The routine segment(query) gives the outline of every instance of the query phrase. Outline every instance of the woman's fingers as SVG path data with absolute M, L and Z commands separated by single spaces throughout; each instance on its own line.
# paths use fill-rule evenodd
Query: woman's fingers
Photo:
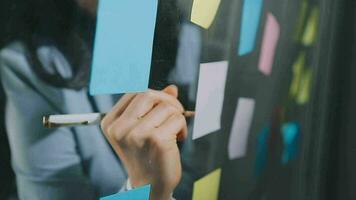
M 101 126 L 104 130 L 104 132 L 106 132 L 109 125 L 123 113 L 127 107 L 129 105 L 136 95 L 137 94 L 125 94 L 116 104 L 112 109 L 110 112 L 109 111 L 103 120 L 102 119 Z
M 164 89 L 162 91 L 176 98 L 178 98 L 178 87 L 174 85 L 170 85 L 168 86 Z
M 129 118 L 122 116 L 120 116 L 107 127 L 107 129 L 106 134 L 107 134 L 109 139 L 112 139 L 116 141 L 117 142 L 123 142 L 123 138 L 127 137 L 127 134 L 128 136 L 133 128 L 139 123 L 140 119 L 138 118 L 132 118 L 134 117 Z
M 144 145 L 145 141 L 150 135 L 153 131 L 153 130 L 158 128 L 159 127 L 173 115 L 177 114 L 181 114 L 179 110 L 175 107 L 167 103 L 163 102 L 161 103 L 160 103 L 151 110 L 146 116 L 139 120 L 139 121 L 136 125 L 130 132 L 128 136 L 127 136 L 129 141 L 130 140 L 136 143 L 136 145 L 140 146 Z
M 187 126 L 185 117 L 180 113 L 180 111 L 171 105 L 166 103 L 160 103 L 153 109 L 144 117 L 140 119 L 133 118 L 129 119 L 123 118 L 121 117 L 114 122 L 109 128 L 108 132 L 111 137 L 117 141 L 121 141 L 125 144 L 139 146 L 137 147 L 142 147 L 147 141 L 156 140 L 160 138 L 163 140 L 171 139 L 175 141 L 176 139 L 181 140 L 185 139 L 187 135 Z
M 150 130 L 142 131 L 138 129 L 134 129 L 128 134 L 124 140 L 130 145 L 137 147 L 141 149 L 144 145 L 148 144 L 155 149 L 163 152 L 178 148 L 176 144 L 178 137 L 185 138 L 187 135 L 187 129 L 185 117 L 181 114 L 175 113 L 166 119 L 159 127 L 151 128 Z
M 119 141 L 128 135 L 137 124 L 158 104 L 163 103 L 165 108 L 170 112 L 174 112 L 172 111 L 183 113 L 183 107 L 178 100 L 174 97 L 170 95 L 160 91 L 154 91 L 152 90 L 147 92 L 139 94 L 131 98 L 127 98 L 124 102 L 128 104 L 127 108 L 122 111 L 122 114 L 118 114 L 122 109 L 110 112 L 106 119 L 103 120 L 103 128 L 105 133 L 111 138 Z M 162 114 L 156 117 L 161 121 Z M 118 106 L 118 108 L 124 107 L 124 103 L 122 103 L 122 106 Z M 151 125 L 155 127 L 155 124 Z M 136 132 L 139 129 L 135 129 Z M 112 121 L 113 117 L 115 119 Z
M 122 161 L 134 186 L 150 183 L 153 185 L 154 191 L 160 191 L 159 199 L 166 199 L 179 182 L 181 175 L 180 153 L 176 141 L 187 137 L 187 126 L 185 118 L 183 115 L 184 110 L 182 104 L 177 100 L 178 90 L 175 86 L 170 86 L 161 91 L 150 90 L 147 92 L 134 95 L 125 95 L 113 109 L 105 118 L 102 124 L 105 135 L 115 151 Z M 165 188 L 163 192 L 161 188 Z
M 124 115 L 128 118 L 141 118 L 145 116 L 148 112 L 152 110 L 154 106 L 155 106 L 161 102 L 165 102 L 175 107 L 182 113 L 184 112 L 183 106 L 181 104 L 176 98 L 171 95 L 161 91 L 150 90 L 147 92 L 138 94 L 132 101 L 125 111 Z
M 178 140 L 182 140 L 186 138 L 188 133 L 187 127 L 187 123 L 185 117 L 182 115 L 184 114 L 175 114 L 171 116 L 162 124 L 157 129 L 157 131 L 158 133 L 167 135 L 168 137 L 177 138 Z
M 102 121 L 101 125 L 103 126 L 101 127 L 108 127 L 109 123 L 110 124 L 123 113 L 131 102 L 136 96 L 138 94 L 125 94 L 112 109 L 106 116 Z M 173 96 L 171 97 L 177 98 L 178 96 L 178 88 L 174 85 L 169 85 L 171 86 L 167 86 L 164 90 L 161 91 L 167 94 Z M 170 99 L 170 102 L 178 107 L 182 107 L 179 102 L 174 101 L 174 99 L 167 97 L 163 97 L 162 101 L 166 99 Z
M 184 138 L 186 134 L 186 123 L 182 114 L 184 111 L 183 107 L 177 99 L 178 94 L 178 90 L 176 86 L 172 85 L 161 91 L 150 90 L 144 93 L 125 95 L 115 106 L 112 110 L 102 121 L 102 128 L 110 140 L 114 140 L 118 142 L 126 143 L 130 143 L 127 139 L 138 144 L 143 144 L 145 139 L 153 132 L 155 132 L 162 124 L 171 119 L 171 116 L 177 115 L 183 117 L 184 122 L 180 131 L 176 132 L 178 140 Z M 164 129 L 163 132 L 167 132 Z

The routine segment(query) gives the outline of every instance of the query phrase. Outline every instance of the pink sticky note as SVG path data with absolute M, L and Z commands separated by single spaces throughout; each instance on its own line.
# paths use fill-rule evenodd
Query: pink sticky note
M 271 13 L 267 13 L 267 18 L 264 33 L 260 58 L 259 63 L 259 69 L 262 73 L 266 75 L 270 75 L 272 71 L 272 67 L 274 59 L 275 53 L 275 52 L 279 38 L 280 32 L 280 27 L 276 19 Z

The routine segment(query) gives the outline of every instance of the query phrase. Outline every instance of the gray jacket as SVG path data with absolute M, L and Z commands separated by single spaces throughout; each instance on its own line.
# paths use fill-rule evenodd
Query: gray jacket
M 92 199 L 96 199 L 100 196 L 106 196 L 117 192 L 125 184 L 126 174 L 123 167 L 102 134 L 99 126 L 51 129 L 42 128 L 42 116 L 48 114 L 87 113 L 94 112 L 95 107 L 101 112 L 106 112 L 112 107 L 115 101 L 112 96 L 93 97 L 91 101 L 86 89 L 78 91 L 54 88 L 43 82 L 33 73 L 26 57 L 26 50 L 23 44 L 18 42 L 10 45 L 0 52 L 0 77 L 7 97 L 6 112 L 6 124 L 11 150 L 13 168 L 16 174 L 19 195 L 20 199 L 35 200 Z M 68 63 L 60 52 L 54 47 L 49 46 L 41 49 L 38 53 L 40 60 L 50 71 L 55 67 L 61 67 L 60 72 L 64 74 L 69 73 Z

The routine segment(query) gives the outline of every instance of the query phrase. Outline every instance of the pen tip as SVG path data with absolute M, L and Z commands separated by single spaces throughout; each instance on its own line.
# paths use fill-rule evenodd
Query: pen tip
M 193 117 L 194 117 L 195 113 L 194 111 L 185 111 L 184 114 L 184 116 L 188 118 Z
M 43 125 L 45 128 L 49 128 L 49 124 L 50 126 L 49 121 L 49 116 L 44 116 L 43 119 Z

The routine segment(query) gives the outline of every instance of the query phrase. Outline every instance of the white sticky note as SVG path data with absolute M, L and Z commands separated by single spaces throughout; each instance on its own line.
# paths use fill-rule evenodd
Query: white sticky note
M 255 101 L 254 99 L 246 98 L 239 98 L 235 114 L 231 131 L 230 136 L 228 148 L 228 155 L 230 160 L 236 159 L 245 156 L 247 149 L 248 138 L 253 117 L 255 105 Z
M 221 117 L 223 105 L 225 89 L 226 78 L 228 69 L 228 61 L 222 61 L 220 62 L 216 62 L 201 64 L 200 69 L 199 79 L 198 86 L 196 108 L 196 113 L 194 121 L 193 136 L 193 140 L 204 136 L 221 128 Z

